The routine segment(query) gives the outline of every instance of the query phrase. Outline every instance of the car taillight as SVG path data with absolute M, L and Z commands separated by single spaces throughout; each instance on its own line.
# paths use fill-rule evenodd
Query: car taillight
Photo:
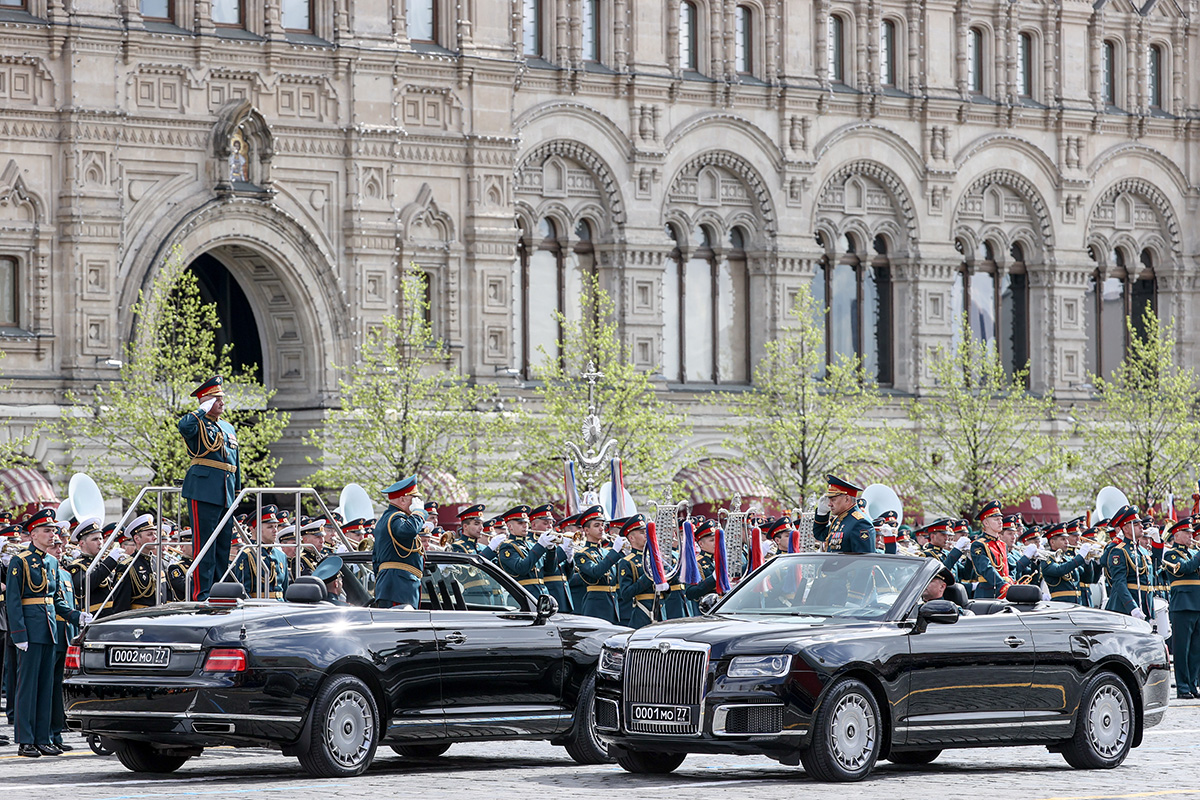
M 245 650 L 239 649 L 214 649 L 209 653 L 204 666 L 204 672 L 244 672 L 247 666 Z
M 77 645 L 69 645 L 65 657 L 65 670 L 81 670 L 81 648 Z

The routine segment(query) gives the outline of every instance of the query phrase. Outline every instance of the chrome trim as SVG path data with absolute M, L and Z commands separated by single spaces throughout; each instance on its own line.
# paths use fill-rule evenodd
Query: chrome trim
M 669 638 L 659 638 L 628 643 L 622 681 L 620 718 L 625 722 L 623 730 L 631 734 L 682 737 L 703 737 L 711 647 L 707 644 Z M 687 706 L 696 709 L 696 718 L 686 725 L 647 722 L 634 719 L 630 707 L 638 704 Z M 685 669 L 672 670 L 671 653 L 695 655 Z
M 1067 718 L 1053 720 L 1033 721 L 1024 720 L 992 723 L 957 724 L 939 725 L 924 725 L 916 726 L 900 725 L 896 726 L 895 731 L 918 732 L 971 730 L 1018 727 L 1035 727 L 1059 725 L 1069 725 L 1073 721 Z
M 83 710 L 67 710 L 66 717 L 120 717 L 143 718 L 147 717 L 171 719 L 207 721 L 214 720 L 230 720 L 297 723 L 303 720 L 303 716 L 284 716 L 241 714 L 203 714 L 167 712 L 137 711 L 105 711 Z
M 89 641 L 83 644 L 83 648 L 87 650 L 102 650 L 110 646 L 131 647 L 168 647 L 174 651 L 199 652 L 202 648 L 202 644 L 159 642 L 133 641 L 105 641 L 93 642 Z
M 777 708 L 784 709 L 786 705 L 779 703 L 734 703 L 717 706 L 714 711 L 711 729 L 713 736 L 741 737 L 764 736 L 772 736 L 783 735 L 786 730 L 756 733 L 729 733 L 725 731 L 725 726 L 730 710 L 737 708 Z

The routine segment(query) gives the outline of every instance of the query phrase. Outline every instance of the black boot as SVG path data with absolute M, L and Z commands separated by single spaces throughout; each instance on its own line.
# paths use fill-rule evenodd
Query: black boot
M 35 745 L 27 744 L 20 744 L 18 751 L 18 756 L 36 758 L 41 756 L 41 753 Z
M 35 746 L 38 751 L 43 755 L 52 756 L 57 756 L 62 755 L 62 750 L 52 744 L 40 744 Z

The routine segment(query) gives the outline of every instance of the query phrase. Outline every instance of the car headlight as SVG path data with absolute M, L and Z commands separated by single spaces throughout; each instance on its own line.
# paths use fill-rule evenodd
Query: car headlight
M 625 651 L 606 647 L 602 649 L 598 665 L 598 672 L 606 676 L 616 678 L 621 677 L 625 658 Z
M 768 656 L 751 656 L 735 657 L 730 663 L 727 673 L 727 677 L 738 678 L 779 677 L 786 675 L 790 671 L 791 655 L 770 655 Z

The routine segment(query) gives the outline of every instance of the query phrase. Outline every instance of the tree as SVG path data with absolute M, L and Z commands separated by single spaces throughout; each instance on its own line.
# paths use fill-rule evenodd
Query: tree
M 874 382 L 865 372 L 858 356 L 840 356 L 827 366 L 823 319 L 826 310 L 820 309 L 806 287 L 799 292 L 793 311 L 799 323 L 784 329 L 780 337 L 765 344 L 764 354 L 754 371 L 753 389 L 744 393 L 722 393 L 716 400 L 726 404 L 733 419 L 722 428 L 728 445 L 743 454 L 739 460 L 760 475 L 776 499 L 788 507 L 804 507 L 827 487 L 826 474 L 843 472 L 869 458 L 868 442 L 860 423 L 883 403 Z
M 33 423 L 32 429 L 23 432 L 14 424 L 15 420 L 9 419 L 0 432 L 0 465 L 21 465 L 34 466 L 37 462 L 29 454 L 34 447 L 39 437 L 46 430 L 46 424 L 40 421 Z M 1 382 L 0 387 L 0 392 L 7 390 L 9 386 L 7 382 Z M 6 357 L 6 353 L 0 349 L 0 362 Z M 0 369 L 0 375 L 4 374 Z
M 1028 367 L 1010 374 L 1006 369 L 995 345 L 973 337 L 965 318 L 954 345 L 937 347 L 929 364 L 934 386 L 923 396 L 906 404 L 911 429 L 890 429 L 887 451 L 900 495 L 919 499 L 923 508 L 970 519 L 986 501 L 997 500 L 1006 505 L 1017 504 L 1055 484 L 1068 461 L 1058 436 L 1041 432 L 1039 421 L 1051 419 L 1057 406 L 1052 396 L 1035 397 L 1026 390 Z
M 436 336 L 429 320 L 424 281 L 419 271 L 411 270 L 402 279 L 400 314 L 385 317 L 380 325 L 369 329 L 358 362 L 342 366 L 344 377 L 339 380 L 341 406 L 330 413 L 323 428 L 305 437 L 305 443 L 322 450 L 326 464 L 309 478 L 310 486 L 339 488 L 350 482 L 362 483 L 371 493 L 407 474 L 445 472 L 473 488 L 488 478 L 495 463 L 476 456 L 493 452 L 512 427 L 510 416 L 492 411 L 497 395 L 494 388 L 471 384 L 463 374 L 443 368 L 451 359 L 448 347 Z M 421 487 L 429 500 L 450 501 L 425 487 Z
M 573 320 L 555 312 L 562 331 L 558 345 L 561 355 L 540 350 L 542 362 L 534 368 L 539 413 L 531 414 L 524 439 L 525 471 L 531 475 L 562 474 L 568 441 L 582 447 L 581 429 L 589 409 L 589 385 L 582 375 L 593 369 L 592 405 L 600 425 L 597 438 L 601 443 L 614 439 L 621 459 L 628 491 L 643 500 L 657 499 L 674 490 L 674 472 L 695 460 L 694 454 L 681 453 L 680 446 L 691 434 L 686 418 L 658 396 L 649 372 L 635 367 L 627 346 L 622 342 L 611 299 L 594 275 L 584 280 L 581 320 Z M 561 495 L 561 478 L 552 484 L 525 483 L 516 487 L 517 498 L 539 503 Z M 587 488 L 581 476 L 578 487 L 581 493 Z M 598 483 L 608 479 L 599 475 Z
M 1164 332 L 1157 317 L 1150 309 L 1146 309 L 1141 326 L 1135 326 L 1133 319 L 1126 319 L 1129 346 L 1125 357 L 1109 379 L 1091 375 L 1099 403 L 1081 430 L 1086 456 L 1079 467 L 1079 492 L 1090 498 L 1104 485 L 1112 484 L 1126 492 L 1131 501 L 1145 508 L 1162 501 L 1171 489 L 1191 484 L 1190 475 L 1200 458 L 1200 423 L 1196 408 L 1198 383 L 1195 371 L 1175 364 L 1175 338 Z
M 274 394 L 250 375 L 231 373 L 231 344 L 218 349 L 215 334 L 220 325 L 215 305 L 203 302 L 196 276 L 185 268 L 179 247 L 166 256 L 163 267 L 132 308 L 139 332 L 123 349 L 123 358 L 116 380 L 98 383 L 92 395 L 66 394 L 70 407 L 64 421 L 66 444 L 105 493 L 132 498 L 142 485 L 180 485 L 191 462 L 176 424 L 181 415 L 198 407 L 190 392 L 213 375 L 222 375 L 228 408 L 223 416 L 236 428 L 244 486 L 270 486 L 279 462 L 268 453 L 290 420 L 288 413 L 266 407 Z

